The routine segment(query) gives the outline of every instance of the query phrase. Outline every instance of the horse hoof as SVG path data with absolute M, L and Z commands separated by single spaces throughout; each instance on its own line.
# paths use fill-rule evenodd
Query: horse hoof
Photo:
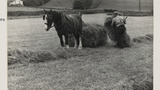
M 82 47 L 78 47 L 79 50 L 83 48 Z
M 69 49 L 69 46 L 67 44 L 66 47 L 67 48 Z

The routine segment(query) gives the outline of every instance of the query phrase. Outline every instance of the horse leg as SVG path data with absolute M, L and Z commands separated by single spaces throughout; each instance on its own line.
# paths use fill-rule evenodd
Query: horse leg
M 69 48 L 68 41 L 68 34 L 65 34 L 65 42 L 66 48 Z
M 78 48 L 76 47 L 78 46 L 76 34 L 74 32 L 73 36 L 75 44 L 74 42 L 74 48 Z
M 61 46 L 64 47 L 64 44 L 62 34 L 57 33 L 59 34 L 58 35 L 60 39 Z
M 81 36 L 82 35 L 78 34 L 78 41 L 77 39 L 78 43 L 78 49 L 82 49 L 82 43 Z

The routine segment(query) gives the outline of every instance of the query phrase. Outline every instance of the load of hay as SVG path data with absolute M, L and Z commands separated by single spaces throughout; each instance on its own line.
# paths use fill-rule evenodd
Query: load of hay
M 82 46 L 85 47 L 96 47 L 104 45 L 107 43 L 107 34 L 104 27 L 102 25 L 94 24 L 84 24 L 83 22 L 82 37 Z M 73 35 L 70 35 L 69 38 L 69 44 L 70 46 L 74 46 L 74 40 Z
M 116 42 L 115 36 L 115 32 L 116 32 L 112 26 L 111 27 L 112 19 L 111 17 L 107 17 L 104 23 L 104 27 L 105 27 L 108 35 L 110 39 L 114 42 Z M 128 47 L 132 44 L 131 43 L 130 37 L 127 33 L 126 31 L 123 37 L 123 41 L 126 47 Z

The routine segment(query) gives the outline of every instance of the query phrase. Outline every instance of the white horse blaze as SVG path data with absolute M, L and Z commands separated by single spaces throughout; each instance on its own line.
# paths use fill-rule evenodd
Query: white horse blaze
M 82 41 L 80 36 L 79 38 L 79 45 L 78 49 L 82 49 Z
M 69 48 L 69 45 L 66 45 L 66 48 Z
M 74 41 L 75 43 L 74 48 L 77 48 L 77 42 L 74 36 L 72 37 L 74 37 Z

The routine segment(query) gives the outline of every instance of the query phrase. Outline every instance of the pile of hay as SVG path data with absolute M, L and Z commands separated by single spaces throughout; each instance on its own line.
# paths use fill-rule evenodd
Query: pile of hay
M 136 75 L 131 77 L 127 79 L 122 80 L 116 84 L 115 84 L 112 86 L 108 88 L 105 88 L 105 90 L 153 90 L 153 75 L 151 74 L 138 74 L 140 75 Z
M 116 42 L 116 40 L 114 36 L 115 36 L 115 31 L 113 27 L 111 26 L 112 20 L 112 18 L 111 17 L 107 17 L 104 23 L 104 27 L 105 27 L 108 35 L 110 39 L 114 42 Z M 123 41 L 125 45 L 126 46 L 130 46 L 131 45 L 131 41 L 130 37 L 127 33 L 126 31 L 123 37 Z
M 69 49 L 60 47 L 51 52 L 47 51 L 34 51 L 26 50 L 22 50 L 14 49 L 16 50 L 9 49 L 8 52 L 8 65 L 13 65 L 18 63 L 24 65 L 28 65 L 30 63 L 36 63 L 49 61 L 63 59 L 67 59 L 73 57 L 78 57 L 82 56 L 91 55 L 95 54 L 97 52 L 92 51 L 91 49 L 79 50 L 77 52 L 77 49 L 71 48 Z
M 135 38 L 134 37 L 132 41 L 135 43 L 142 43 L 143 42 L 148 43 L 153 42 L 153 34 L 148 34 L 144 36 L 140 36 Z
M 107 34 L 104 27 L 102 25 L 94 24 L 84 24 L 83 22 L 82 37 L 82 46 L 85 47 L 96 47 L 104 45 L 107 43 Z M 69 44 L 70 46 L 74 46 L 74 40 L 73 35 L 70 35 L 69 40 Z
M 38 51 L 34 52 L 34 51 L 18 50 L 17 49 L 15 50 L 8 50 L 8 65 L 10 65 L 18 63 L 24 64 L 25 63 L 34 62 L 35 63 L 48 61 L 52 60 L 56 60 L 56 56 L 50 53 L 51 52 Z

